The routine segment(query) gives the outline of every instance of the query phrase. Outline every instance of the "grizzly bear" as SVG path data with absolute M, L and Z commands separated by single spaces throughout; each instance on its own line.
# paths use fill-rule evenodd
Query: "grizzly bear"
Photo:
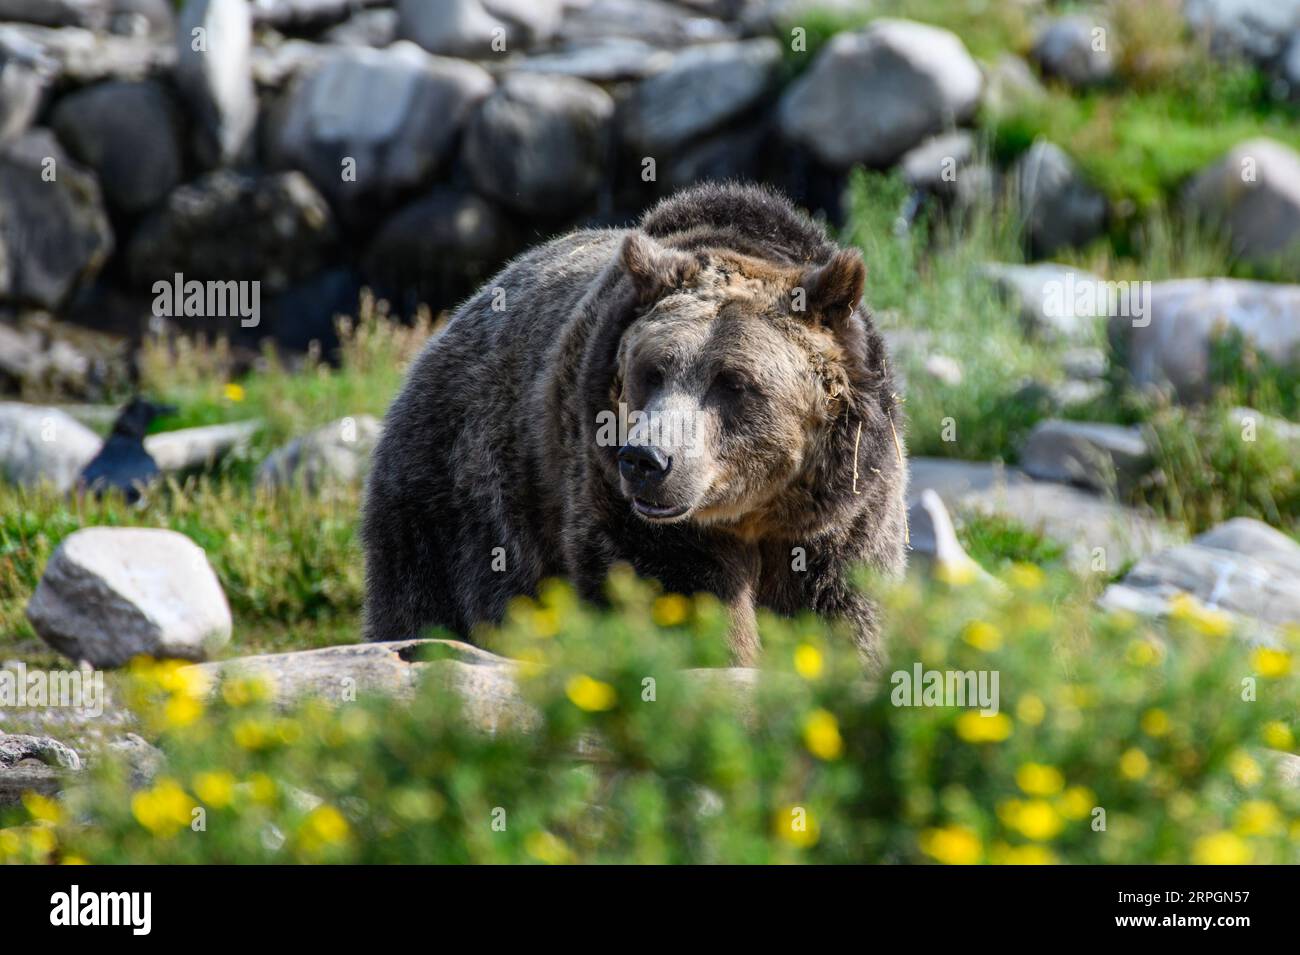
M 868 660 L 877 641 L 877 608 L 850 580 L 857 563 L 896 575 L 904 565 L 906 471 L 899 412 L 883 341 L 860 306 L 866 270 L 858 251 L 837 249 L 823 229 L 776 193 L 756 186 L 709 184 L 674 194 L 647 212 L 637 228 L 576 230 L 519 256 L 460 308 L 417 359 L 387 416 L 368 482 L 362 531 L 367 563 L 366 636 L 378 641 L 412 637 L 438 626 L 471 639 L 476 625 L 500 621 L 511 596 L 533 594 L 544 577 L 568 578 L 584 598 L 600 603 L 610 566 L 623 561 L 670 592 L 715 594 L 729 609 L 731 655 L 741 666 L 755 663 L 759 649 L 756 607 L 790 616 L 806 609 L 847 625 Z

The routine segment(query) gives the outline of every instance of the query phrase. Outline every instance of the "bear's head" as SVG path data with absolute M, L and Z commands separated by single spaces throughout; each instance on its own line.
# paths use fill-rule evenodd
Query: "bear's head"
M 866 270 L 857 250 L 838 250 L 824 264 L 802 267 L 716 248 L 690 249 L 663 244 L 642 233 L 631 233 L 622 246 L 618 265 L 633 289 L 634 309 L 618 340 L 607 402 L 625 423 L 618 446 L 606 461 L 607 470 L 616 470 L 618 489 L 639 519 L 656 524 L 683 522 L 722 527 L 756 540 L 778 529 L 804 533 L 835 517 L 827 512 L 851 474 L 857 494 L 856 448 L 847 446 L 854 416 L 869 423 L 869 440 L 877 442 L 889 411 L 880 393 L 888 390 L 883 348 L 859 310 Z

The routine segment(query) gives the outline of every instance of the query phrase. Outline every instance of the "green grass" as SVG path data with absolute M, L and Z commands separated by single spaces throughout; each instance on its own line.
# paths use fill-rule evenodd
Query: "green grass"
M 255 492 L 244 482 L 202 479 L 183 486 L 173 483 L 152 493 L 147 508 L 130 508 L 118 497 L 77 501 L 46 491 L 26 492 L 0 486 L 0 650 L 34 637 L 23 611 L 52 552 L 68 534 L 87 526 L 127 526 L 164 527 L 184 534 L 204 549 L 228 597 L 234 620 L 234 638 L 225 652 L 230 655 L 356 641 L 363 589 L 362 556 L 355 537 L 360 494 L 354 488 L 320 498 L 295 491 Z
M 972 459 L 1014 459 L 1020 439 L 1050 410 L 1022 387 L 1027 381 L 1059 382 L 1063 347 L 1027 340 L 1015 309 L 1004 302 L 993 286 L 975 273 L 987 261 L 1017 261 L 1021 258 L 1014 216 L 1001 210 L 979 210 L 959 231 L 941 227 L 932 229 L 923 221 L 901 236 L 893 224 L 906 195 L 906 187 L 897 177 L 861 171 L 854 175 L 849 192 L 849 222 L 842 239 L 861 248 L 868 266 L 866 300 L 883 332 L 903 337 L 924 335 L 925 346 L 896 350 L 895 360 L 907 382 L 908 449 L 914 454 Z M 934 352 L 956 358 L 964 368 L 961 384 L 945 385 L 929 377 L 924 370 L 924 359 Z

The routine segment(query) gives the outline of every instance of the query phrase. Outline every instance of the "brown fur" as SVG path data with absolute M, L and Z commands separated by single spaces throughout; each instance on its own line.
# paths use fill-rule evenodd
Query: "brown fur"
M 772 193 L 752 187 L 706 186 L 673 196 L 648 214 L 638 229 L 576 232 L 523 255 L 467 303 L 417 361 L 390 413 L 370 478 L 363 531 L 368 563 L 367 631 L 371 639 L 399 639 L 438 625 L 467 636 L 476 624 L 499 620 L 511 595 L 533 593 L 544 576 L 568 577 L 588 599 L 601 600 L 608 568 L 622 560 L 676 592 L 714 592 L 731 608 L 733 655 L 750 664 L 759 652 L 755 608 L 790 614 L 809 609 L 848 623 L 865 654 L 875 651 L 876 608 L 848 579 L 857 562 L 894 574 L 903 568 L 905 470 L 899 416 L 882 341 L 859 306 L 866 271 L 856 250 L 837 250 L 817 227 Z M 646 491 L 636 472 L 619 472 L 620 441 L 602 441 L 620 405 L 661 422 L 680 416 L 691 428 L 627 440 L 654 450 L 669 466 Z M 791 569 L 796 546 L 806 553 L 807 570 Z M 491 309 L 497 289 L 505 294 L 505 309 Z

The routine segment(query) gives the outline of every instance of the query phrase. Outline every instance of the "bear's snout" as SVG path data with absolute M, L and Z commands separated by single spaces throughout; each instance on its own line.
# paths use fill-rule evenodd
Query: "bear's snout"
M 668 474 L 672 465 L 672 458 L 656 447 L 643 445 L 629 445 L 622 446 L 618 454 L 620 476 L 635 490 L 653 490 Z

